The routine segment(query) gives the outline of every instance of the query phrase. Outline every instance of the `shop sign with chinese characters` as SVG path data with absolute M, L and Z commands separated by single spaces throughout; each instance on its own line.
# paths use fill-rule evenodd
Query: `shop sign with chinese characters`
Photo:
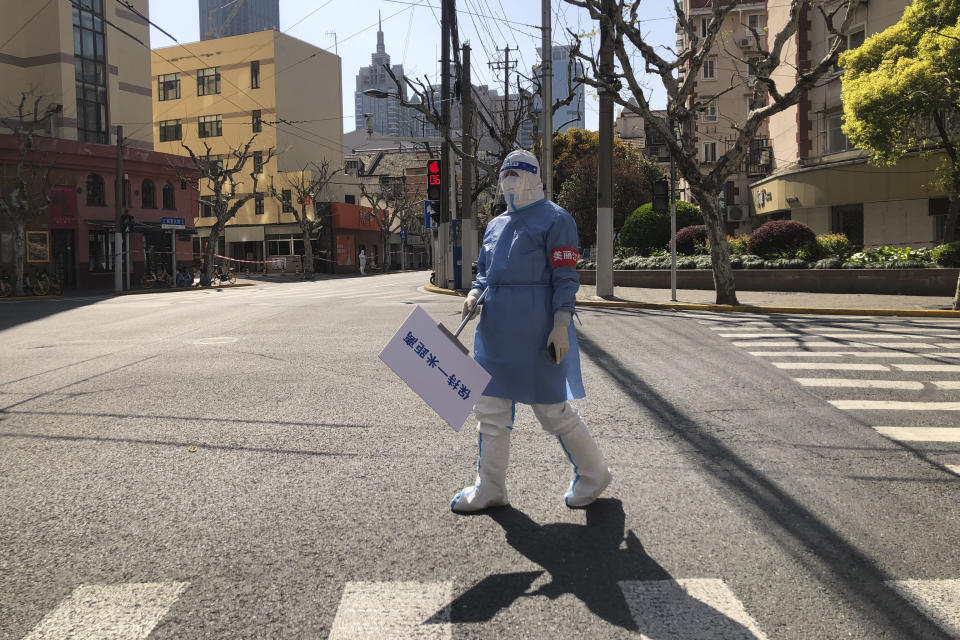
M 490 374 L 441 331 L 437 324 L 421 307 L 417 306 L 378 356 L 451 427 L 456 431 L 460 430 L 491 378 Z

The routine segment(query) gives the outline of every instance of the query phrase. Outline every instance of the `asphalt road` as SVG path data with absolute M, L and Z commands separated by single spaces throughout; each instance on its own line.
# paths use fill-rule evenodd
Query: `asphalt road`
M 585 511 L 568 510 L 561 499 L 573 472 L 558 444 L 539 429 L 529 408 L 518 410 L 508 483 L 513 506 L 470 517 L 451 513 L 449 499 L 474 477 L 476 437 L 471 424 L 452 432 L 376 356 L 416 304 L 450 327 L 459 321 L 460 299 L 423 292 L 425 272 L 265 284 L 245 288 L 0 304 L 0 640 L 55 638 L 177 639 L 208 638 L 646 638 L 655 639 L 960 639 L 960 321 L 920 319 L 764 316 L 584 308 L 578 328 L 587 398 L 578 405 L 615 471 L 607 496 Z

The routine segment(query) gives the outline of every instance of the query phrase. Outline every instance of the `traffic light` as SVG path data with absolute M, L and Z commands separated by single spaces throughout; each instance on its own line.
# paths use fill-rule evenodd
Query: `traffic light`
M 664 214 L 668 212 L 669 204 L 669 183 L 665 178 L 661 178 L 654 183 L 653 188 L 653 195 L 652 208 L 655 213 Z
M 442 182 L 441 161 L 436 159 L 430 159 L 427 164 L 427 200 L 439 203 L 442 197 Z
M 121 215 L 120 222 L 120 230 L 125 233 L 129 232 L 133 229 L 134 221 L 134 217 L 130 214 L 125 212 Z

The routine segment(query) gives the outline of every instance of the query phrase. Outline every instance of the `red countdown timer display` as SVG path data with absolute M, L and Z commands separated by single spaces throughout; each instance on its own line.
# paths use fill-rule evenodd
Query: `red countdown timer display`
M 439 201 L 441 197 L 442 180 L 441 175 L 441 161 L 432 159 L 427 162 L 427 200 L 435 201 Z

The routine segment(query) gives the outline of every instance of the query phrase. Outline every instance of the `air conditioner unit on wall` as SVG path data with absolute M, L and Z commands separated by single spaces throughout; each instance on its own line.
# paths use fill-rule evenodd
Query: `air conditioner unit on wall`
M 731 222 L 741 222 L 747 220 L 749 213 L 746 207 L 742 205 L 728 205 L 726 208 L 727 220 Z
M 752 42 L 751 38 L 741 38 L 739 41 L 739 46 L 742 48 L 750 48 L 752 44 Z

